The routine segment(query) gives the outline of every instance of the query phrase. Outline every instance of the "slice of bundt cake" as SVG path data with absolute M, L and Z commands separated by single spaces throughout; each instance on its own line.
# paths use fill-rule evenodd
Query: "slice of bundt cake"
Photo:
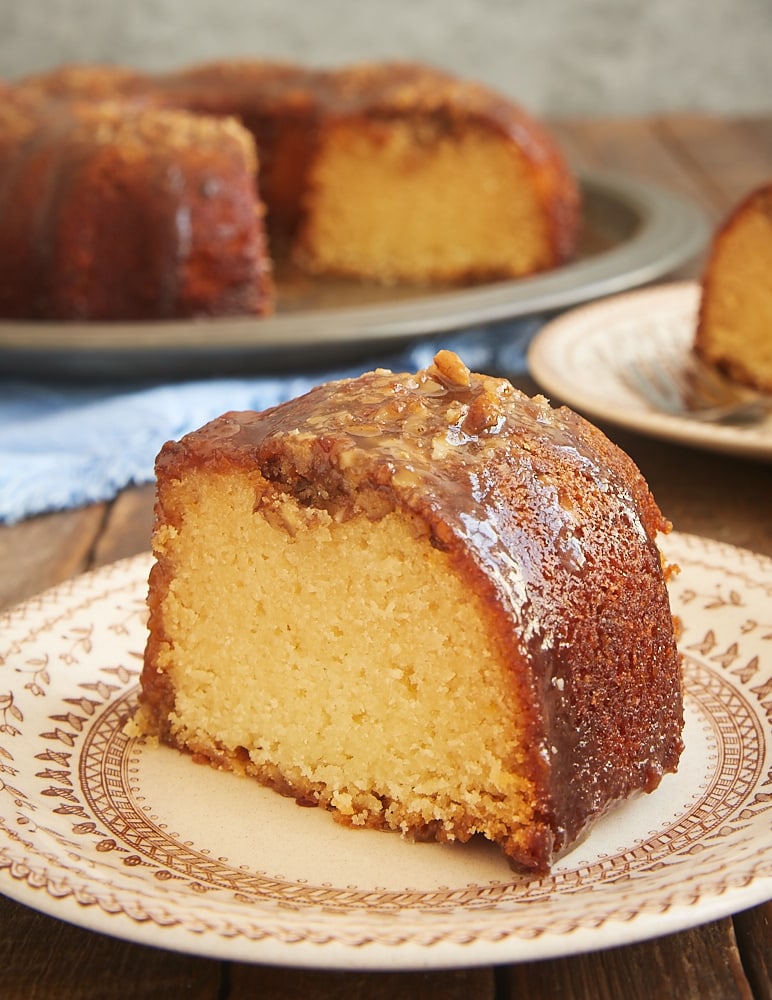
M 141 683 L 141 703 L 130 732 L 153 734 L 220 767 L 251 775 L 298 800 L 327 807 L 345 824 L 400 830 L 411 837 L 466 841 L 477 833 L 497 843 L 514 863 L 542 871 L 575 841 L 591 820 L 636 791 L 650 791 L 677 765 L 681 751 L 682 705 L 680 669 L 657 534 L 669 528 L 632 461 L 582 418 L 516 391 L 508 381 L 472 374 L 455 355 L 441 351 L 430 368 L 412 375 L 376 370 L 357 379 L 328 384 L 264 413 L 230 413 L 163 449 L 157 463 L 158 491 L 148 641 Z
M 772 393 L 772 226 L 772 181 L 754 190 L 734 208 L 713 239 L 703 277 L 695 349 L 702 359 L 735 381 Z

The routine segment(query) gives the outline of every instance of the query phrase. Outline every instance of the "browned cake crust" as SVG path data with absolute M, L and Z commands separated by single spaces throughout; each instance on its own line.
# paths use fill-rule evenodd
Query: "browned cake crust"
M 156 319 L 212 314 L 264 314 L 272 309 L 273 287 L 257 191 L 255 147 L 249 133 L 233 119 L 219 119 L 114 101 L 74 103 L 38 100 L 34 94 L 17 93 L 0 110 L 0 316 L 36 319 Z
M 772 393 L 772 211 L 772 181 L 753 190 L 734 207 L 714 236 L 703 277 L 698 321 L 694 344 L 696 352 L 704 361 L 735 381 Z
M 449 568 L 477 604 L 490 644 L 503 668 L 500 699 L 502 718 L 513 708 L 514 729 L 499 750 L 504 763 L 516 753 L 527 818 L 483 826 L 470 808 L 435 822 L 408 822 L 399 827 L 414 835 L 464 840 L 480 829 L 519 864 L 542 869 L 576 840 L 591 820 L 637 790 L 651 791 L 679 761 L 683 718 L 680 667 L 657 534 L 669 530 L 638 469 L 602 433 L 568 409 L 554 410 L 542 397 L 528 398 L 504 381 L 470 374 L 454 355 L 442 351 L 433 366 L 417 375 L 374 372 L 355 380 L 324 385 L 291 402 L 262 413 L 229 413 L 180 441 L 167 444 L 158 458 L 157 557 L 150 584 L 150 634 L 142 680 L 143 727 L 170 743 L 203 755 L 219 765 L 250 773 L 288 794 L 330 806 L 323 787 L 287 779 L 281 769 L 251 763 L 248 747 L 217 746 L 185 725 L 173 679 L 181 633 L 170 621 L 169 601 L 188 565 L 209 555 L 180 557 L 192 500 L 181 501 L 180 485 L 195 480 L 251 483 L 253 518 L 266 518 L 291 534 L 299 530 L 286 508 L 348 524 L 363 518 L 375 526 L 396 512 L 420 525 L 428 547 L 446 555 Z M 263 622 L 241 622 L 254 630 L 257 651 Z M 374 661 L 369 683 L 377 687 L 382 666 Z M 361 823 L 389 826 L 376 811 Z M 229 645 L 229 635 L 218 635 L 218 643 Z

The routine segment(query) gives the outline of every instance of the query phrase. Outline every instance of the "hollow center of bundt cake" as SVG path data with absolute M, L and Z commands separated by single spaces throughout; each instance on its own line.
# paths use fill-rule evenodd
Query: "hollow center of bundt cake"
M 314 209 L 303 238 L 303 262 L 312 269 L 365 275 L 381 281 L 455 281 L 527 273 L 548 265 L 550 249 L 545 221 L 522 154 L 502 136 L 472 126 L 444 137 L 429 121 L 395 121 L 371 122 L 367 129 L 342 124 L 328 129 L 313 164 L 309 195 Z
M 519 774 L 518 720 L 507 674 L 486 629 L 485 612 L 444 553 L 436 549 L 411 515 L 393 510 L 374 522 L 362 514 L 341 518 L 333 511 L 300 505 L 292 496 L 277 494 L 256 503 L 255 482 L 245 475 L 192 475 L 176 485 L 185 521 L 158 533 L 156 547 L 172 556 L 173 579 L 163 607 L 167 648 L 158 664 L 171 675 L 175 696 L 171 733 L 176 740 L 228 766 L 243 764 L 263 781 L 293 795 L 333 806 L 347 822 L 464 839 L 477 831 L 494 835 L 532 818 L 531 783 Z

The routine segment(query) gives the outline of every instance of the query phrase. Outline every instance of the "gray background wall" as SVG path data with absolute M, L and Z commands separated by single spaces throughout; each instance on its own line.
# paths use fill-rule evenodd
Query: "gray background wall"
M 772 0 L 392 0 L 388 1 L 314 0 L 0 0 L 0 76 L 10 78 L 72 60 L 119 62 L 145 68 L 167 68 L 187 62 L 233 55 L 288 58 L 325 66 L 371 58 L 417 58 L 482 80 L 507 92 L 538 113 L 596 115 L 682 110 L 754 113 L 772 108 Z

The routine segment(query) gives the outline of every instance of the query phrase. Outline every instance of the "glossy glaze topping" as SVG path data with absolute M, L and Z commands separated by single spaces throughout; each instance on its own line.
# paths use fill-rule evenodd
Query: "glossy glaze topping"
M 217 441 L 238 436 L 238 444 L 255 449 L 271 438 L 286 436 L 298 443 L 323 438 L 335 442 L 335 452 L 362 451 L 361 463 L 367 462 L 365 455 L 393 456 L 433 471 L 448 465 L 482 465 L 488 448 L 504 448 L 522 421 L 532 424 L 550 420 L 551 408 L 543 397 L 528 398 L 504 379 L 474 374 L 451 352 L 441 351 L 431 366 L 414 374 L 377 369 L 358 378 L 323 384 L 302 396 L 261 413 L 229 413 L 192 436 L 204 453 L 217 451 Z M 349 469 L 356 463 L 344 459 Z
M 278 480 L 324 468 L 345 471 L 347 482 L 340 487 L 351 493 L 365 480 L 394 488 L 404 498 L 426 491 L 431 482 L 452 484 L 458 502 L 465 493 L 477 512 L 486 495 L 486 477 L 492 465 L 506 463 L 511 477 L 517 470 L 556 495 L 556 508 L 569 519 L 577 503 L 542 459 L 548 454 L 564 455 L 563 462 L 581 471 L 599 493 L 613 493 L 635 509 L 630 483 L 631 462 L 622 461 L 618 470 L 602 452 L 606 440 L 571 411 L 554 409 L 543 396 L 528 397 L 505 379 L 472 373 L 454 353 L 441 350 L 429 367 L 414 374 L 375 370 L 358 378 L 321 385 L 302 396 L 262 413 L 229 413 L 190 436 L 191 453 L 200 464 L 216 461 L 226 443 L 231 459 L 259 465 L 266 478 Z M 636 500 L 648 493 L 638 473 L 634 478 Z M 281 449 L 282 468 L 271 464 L 271 457 Z M 292 456 L 295 470 L 291 471 L 286 456 Z
M 523 603 L 531 600 L 535 589 L 547 590 L 566 574 L 582 577 L 590 560 L 606 559 L 615 546 L 645 545 L 656 563 L 655 534 L 667 527 L 635 466 L 592 427 L 569 410 L 555 410 L 544 397 L 528 397 L 504 379 L 472 373 L 454 353 L 441 350 L 428 368 L 413 374 L 376 370 L 355 379 L 325 384 L 296 399 L 263 413 L 230 413 L 183 440 L 181 447 L 195 465 L 237 464 L 256 469 L 279 489 L 295 495 L 303 504 L 331 508 L 339 519 L 363 513 L 377 517 L 395 507 L 414 512 L 432 526 L 432 543 L 441 548 L 470 552 L 495 586 L 500 601 L 519 619 L 528 638 L 552 648 L 556 641 L 544 616 L 524 612 Z M 174 449 L 160 462 L 177 462 Z M 552 579 L 545 581 L 545 565 Z

